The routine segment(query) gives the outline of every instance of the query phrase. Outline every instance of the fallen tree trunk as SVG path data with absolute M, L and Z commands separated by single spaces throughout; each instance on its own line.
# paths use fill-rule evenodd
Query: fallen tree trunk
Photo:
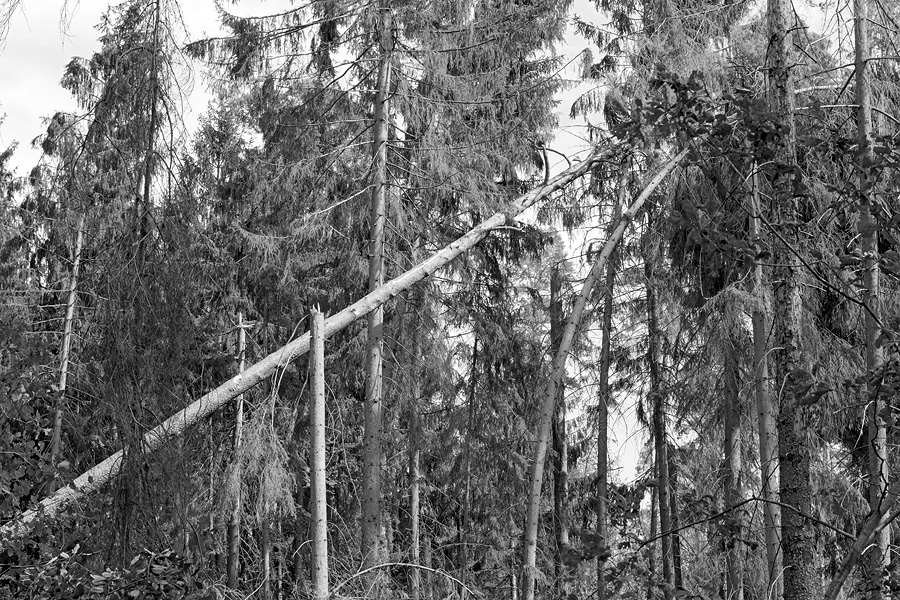
M 519 197 L 505 210 L 495 214 L 423 262 L 369 293 L 360 300 L 325 320 L 324 335 L 328 338 L 446 265 L 486 237 L 491 231 L 500 227 L 539 201 L 588 173 L 597 162 L 611 159 L 615 152 L 615 147 L 603 150 L 595 149 L 586 159 L 567 169 L 544 184 Z M 285 345 L 194 402 L 145 434 L 143 438 L 141 452 L 148 453 L 153 452 L 164 444 L 269 376 L 279 368 L 309 351 L 311 336 L 307 333 Z M 50 521 L 71 504 L 83 496 L 96 491 L 118 475 L 122 469 L 123 451 L 120 450 L 79 476 L 70 484 L 42 500 L 36 507 L 25 512 L 0 528 L 0 542 L 6 542 L 26 535 L 39 519 Z
M 523 576 L 523 600 L 534 600 L 537 538 L 538 523 L 543 472 L 558 389 L 564 375 L 566 362 L 591 291 L 602 273 L 609 258 L 628 226 L 638 213 L 648 198 L 662 182 L 687 155 L 689 150 L 685 149 L 668 162 L 647 185 L 643 191 L 620 219 L 590 271 L 576 300 L 563 332 L 543 398 L 537 441 L 531 470 L 530 487 L 526 511 Z

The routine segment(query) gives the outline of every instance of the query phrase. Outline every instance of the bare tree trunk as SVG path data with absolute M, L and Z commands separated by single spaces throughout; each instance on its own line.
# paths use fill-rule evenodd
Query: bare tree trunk
M 51 464 L 55 465 L 59 457 L 61 448 L 61 435 L 65 404 L 73 327 L 77 294 L 78 279 L 83 240 L 84 216 L 79 219 L 77 229 L 72 270 L 69 279 L 61 354 L 61 361 L 55 413 L 51 441 Z
M 742 447 L 740 430 L 742 411 L 738 378 L 738 368 L 735 348 L 730 343 L 724 354 L 725 368 L 724 379 L 725 387 L 724 452 L 725 463 L 724 474 L 724 495 L 726 508 L 737 506 L 742 501 L 741 478 L 741 455 Z M 744 595 L 743 584 L 743 511 L 737 509 L 727 515 L 728 533 L 725 539 L 726 559 L 726 600 L 743 600 Z
M 420 564 L 420 488 L 421 481 L 420 464 L 421 445 L 420 426 L 418 408 L 418 386 L 415 386 L 410 408 L 409 474 L 410 502 L 410 563 L 414 565 Z M 409 600 L 419 600 L 421 592 L 421 574 L 419 568 L 411 568 L 409 574 Z
M 868 498 L 871 511 L 877 511 L 885 498 L 889 477 L 886 426 L 882 411 L 889 406 L 884 398 L 879 397 L 881 371 L 884 361 L 884 352 L 877 342 L 881 328 L 880 276 L 878 258 L 878 227 L 872 211 L 874 184 L 871 177 L 870 166 L 874 161 L 872 115 L 872 96 L 867 64 L 869 51 L 868 30 L 868 0 L 854 0 L 855 69 L 858 138 L 860 151 L 859 202 L 858 230 L 863 261 L 863 297 L 865 304 L 865 345 L 867 380 L 867 422 L 869 467 Z M 887 576 L 891 561 L 890 551 L 891 527 L 884 527 L 878 534 L 869 554 L 868 582 L 870 600 L 880 600 L 889 594 Z
M 646 284 L 648 343 L 647 358 L 650 377 L 649 401 L 651 406 L 653 435 L 657 473 L 658 502 L 663 582 L 663 590 L 666 600 L 673 598 L 675 587 L 672 559 L 672 529 L 669 496 L 670 489 L 669 474 L 668 446 L 665 410 L 665 394 L 661 372 L 660 335 L 658 324 L 657 305 L 655 285 L 654 264 L 658 257 L 656 252 L 646 247 L 644 254 Z M 652 220 L 648 217 L 648 235 L 653 235 L 650 231 Z M 652 245 L 645 239 L 645 245 Z
M 158 62 L 161 15 L 162 11 L 161 0 L 156 0 L 154 4 L 154 22 L 150 77 L 152 78 L 151 91 L 150 119 L 142 180 L 143 187 L 140 206 L 138 252 L 138 266 L 143 265 L 146 252 L 146 243 L 150 228 L 150 194 L 152 186 L 152 178 L 158 115 L 159 93 L 159 69 Z
M 243 507 L 242 500 L 242 488 L 241 463 L 238 456 L 242 441 L 244 407 L 243 402 L 243 394 L 238 394 L 235 403 L 235 430 L 233 444 L 234 468 L 238 471 L 235 476 L 238 484 L 235 488 L 233 503 L 227 533 L 228 556 L 227 561 L 227 572 L 228 586 L 233 589 L 237 589 L 239 582 L 241 536 L 241 519 Z M 238 347 L 239 373 L 243 373 L 246 367 L 246 327 L 243 320 L 243 311 L 238 311 Z
M 609 376 L 611 364 L 611 349 L 612 319 L 618 252 L 614 250 L 610 256 L 606 272 L 604 305 L 598 397 L 598 439 L 596 509 L 597 533 L 603 549 L 601 555 L 597 557 L 597 600 L 606 600 L 607 592 L 605 581 L 605 566 L 609 555 L 606 549 L 609 545 L 608 516 L 608 408 L 611 400 Z M 626 199 L 628 175 L 631 161 L 625 161 L 623 165 L 619 183 L 617 201 L 613 214 L 613 222 L 619 219 Z
M 588 173 L 596 164 L 610 159 L 615 154 L 613 149 L 597 149 L 586 158 L 542 185 L 519 197 L 503 210 L 498 212 L 425 260 L 326 320 L 325 325 L 326 337 L 334 335 L 420 281 L 431 275 L 480 242 L 492 231 L 503 226 L 512 219 L 545 198 Z M 232 378 L 196 400 L 145 434 L 140 447 L 133 450 L 147 454 L 154 451 L 227 403 L 266 379 L 283 365 L 305 354 L 309 348 L 310 338 L 308 333 L 286 344 L 249 367 L 244 373 Z M 18 517 L 0 527 L 0 539 L 12 540 L 23 537 L 33 528 L 39 517 L 46 522 L 51 521 L 76 500 L 101 488 L 122 472 L 124 451 L 120 450 L 80 475 L 69 485 L 42 500 L 36 508 L 25 511 Z
M 647 199 L 671 171 L 687 156 L 688 150 L 683 150 L 660 170 L 625 213 L 609 237 L 603 249 L 592 267 L 574 304 L 572 312 L 567 322 L 545 391 L 541 409 L 538 436 L 531 471 L 529 492 L 526 505 L 526 520 L 523 559 L 523 600 L 534 600 L 538 521 L 544 466 L 559 384 L 565 371 L 565 364 L 590 293 L 627 226 L 635 217 Z
M 271 529 L 268 506 L 267 505 L 261 526 L 262 566 L 262 596 L 264 600 L 272 600 L 271 569 L 271 551 L 272 547 L 271 538 Z
M 552 431 L 554 454 L 554 511 L 557 549 L 556 564 L 556 591 L 559 598 L 567 597 L 565 581 L 567 567 L 565 563 L 565 556 L 569 547 L 568 489 L 568 466 L 567 461 L 568 445 L 566 425 L 565 382 L 561 381 L 557 391 L 556 410 Z M 563 327 L 562 301 L 560 297 L 560 279 L 559 268 L 556 264 L 551 271 L 550 292 L 550 310 L 551 346 L 554 357 L 558 351 Z
M 671 537 L 673 578 L 676 591 L 683 589 L 683 576 L 681 556 L 680 523 L 680 519 L 678 505 L 678 465 L 674 445 L 670 443 L 667 446 L 667 456 L 669 468 L 669 508 L 672 533 Z
M 461 524 L 459 532 L 459 579 L 461 583 L 458 593 L 461 600 L 465 600 L 467 595 L 468 559 L 468 532 L 470 516 L 471 494 L 471 439 L 474 428 L 474 414 L 477 384 L 478 339 L 476 335 L 473 345 L 472 363 L 470 373 L 470 387 L 468 401 L 468 412 L 466 430 L 464 436 L 465 489 L 462 509 Z
M 311 511 L 313 556 L 311 574 L 313 598 L 317 600 L 326 600 L 329 594 L 328 524 L 326 491 L 327 487 L 325 445 L 325 384 L 324 361 L 324 315 L 314 308 L 311 312 L 311 348 L 309 364 L 309 375 L 312 406 L 310 424 Z
M 383 329 L 383 306 L 378 306 L 368 314 L 366 369 L 366 396 L 364 410 L 362 526 L 361 537 L 361 550 L 364 568 L 375 566 L 381 559 L 383 542 L 381 538 L 382 445 Z M 380 58 L 375 105 L 374 142 L 374 158 L 370 215 L 369 266 L 369 291 L 374 291 L 384 285 L 384 232 L 386 213 L 385 202 L 387 183 L 388 98 L 391 76 L 391 51 L 392 47 L 390 11 L 384 9 L 380 29 Z M 373 571 L 373 576 L 368 578 L 369 587 L 378 580 L 377 572 Z
M 801 322 L 802 306 L 799 275 L 793 250 L 803 252 L 797 232 L 784 227 L 782 234 L 785 241 L 778 240 L 773 246 L 775 301 L 774 311 L 775 379 L 778 389 L 783 390 L 778 421 L 781 502 L 794 508 L 782 512 L 782 529 L 784 600 L 811 600 L 818 596 L 819 580 L 814 561 L 814 530 L 806 524 L 803 515 L 811 514 L 810 449 L 806 440 L 806 422 L 797 396 L 804 382 L 800 379 L 804 369 L 803 342 L 801 338 Z M 796 163 L 796 136 L 794 124 L 794 84 L 791 70 L 793 63 L 790 31 L 793 24 L 793 12 L 790 0 L 768 0 L 769 101 L 771 110 L 782 119 L 786 129 L 779 138 L 775 150 L 779 171 L 773 180 L 775 213 L 775 222 L 796 224 L 798 215 L 793 189 L 793 168 Z
M 650 530 L 649 539 L 657 541 L 648 544 L 646 553 L 648 568 L 648 572 L 649 576 L 647 582 L 646 596 L 648 600 L 654 600 L 654 582 L 656 579 L 656 550 L 659 527 L 658 513 L 658 485 L 651 486 L 650 517 Z M 658 469 L 655 459 L 652 468 L 654 479 L 658 480 Z
M 769 594 L 776 598 L 780 598 L 782 585 L 780 562 L 780 521 L 779 490 L 776 414 L 769 385 L 767 328 L 764 307 L 766 303 L 765 296 L 763 266 L 758 261 L 754 267 L 753 289 L 756 297 L 751 316 L 754 351 L 754 383 L 757 410 L 760 465 L 762 488 L 764 528 L 767 562 L 767 577 Z M 752 178 L 752 202 L 751 235 L 757 252 L 761 251 L 760 236 L 760 206 L 758 184 L 755 164 Z

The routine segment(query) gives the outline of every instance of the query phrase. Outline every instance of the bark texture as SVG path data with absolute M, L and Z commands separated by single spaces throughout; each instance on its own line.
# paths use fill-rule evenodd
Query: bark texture
M 241 519 L 243 507 L 242 490 L 240 483 L 236 488 L 227 531 L 227 574 L 228 586 L 233 589 L 237 589 L 239 577 L 241 537 Z M 241 447 L 243 432 L 243 415 L 244 411 L 243 394 L 239 394 L 235 401 L 235 428 L 233 444 L 234 468 L 241 469 L 241 462 L 237 457 Z M 246 329 L 243 319 L 243 311 L 238 311 L 238 349 L 239 373 L 243 373 L 246 367 Z M 241 474 L 237 473 L 237 480 L 241 482 Z
M 328 544 L 326 455 L 325 424 L 325 381 L 324 358 L 324 315 L 314 308 L 311 312 L 311 348 L 309 364 L 309 372 L 311 404 L 310 425 L 310 455 L 312 547 L 311 575 L 313 595 L 314 600 L 325 600 L 329 594 L 329 567 Z
M 774 312 L 775 379 L 778 390 L 782 390 L 778 423 L 781 502 L 793 508 L 782 513 L 782 533 L 784 600 L 811 600 L 818 596 L 819 580 L 814 561 L 815 540 L 813 528 L 806 523 L 803 516 L 811 513 L 810 455 L 804 415 L 797 394 L 802 388 L 805 377 L 801 328 L 802 303 L 799 281 L 799 270 L 794 252 L 802 252 L 797 226 L 782 225 L 781 238 L 773 246 L 775 307 Z M 797 224 L 798 211 L 793 193 L 796 158 L 796 145 L 794 121 L 794 83 L 791 69 L 794 63 L 790 30 L 793 23 L 792 7 L 788 0 L 769 0 L 767 14 L 769 38 L 769 101 L 771 110 L 781 119 L 783 128 L 775 148 L 777 173 L 773 182 L 774 220 L 783 224 Z
M 368 314 L 366 366 L 366 394 L 364 410 L 363 464 L 362 473 L 363 485 L 361 547 L 364 569 L 380 563 L 383 543 L 381 536 L 381 496 L 383 384 L 383 306 L 378 306 Z M 373 292 L 384 285 L 384 234 L 386 211 L 385 201 L 387 186 L 387 145 L 391 72 L 391 52 L 392 48 L 390 11 L 384 10 L 380 34 L 381 42 L 374 121 L 374 161 L 371 188 L 369 259 L 369 290 Z M 373 572 L 370 582 L 374 582 L 377 572 Z
M 881 372 L 884 361 L 884 352 L 877 342 L 881 330 L 880 273 L 878 258 L 878 228 L 872 209 L 874 190 L 871 174 L 871 166 L 874 161 L 872 113 L 872 95 L 867 64 L 869 51 L 868 30 L 868 0 L 854 0 L 855 62 L 855 73 L 860 174 L 859 179 L 859 210 L 858 229 L 863 260 L 863 299 L 865 303 L 865 346 L 867 381 L 866 391 L 869 468 L 868 495 L 870 509 L 875 513 L 885 499 L 889 475 L 887 449 L 887 427 L 882 412 L 889 407 L 885 399 L 879 396 Z M 889 594 L 887 576 L 891 561 L 890 549 L 891 529 L 887 527 L 879 531 L 869 552 L 868 575 L 869 599 L 879 600 Z

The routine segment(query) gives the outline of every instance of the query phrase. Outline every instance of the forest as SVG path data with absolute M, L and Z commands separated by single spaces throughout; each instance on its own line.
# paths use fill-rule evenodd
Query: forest
M 41 158 L 24 173 L 14 166 L 16 143 L 0 149 L 0 597 L 38 599 L 317 600 L 351 598 L 430 600 L 818 600 L 899 598 L 900 466 L 893 404 L 900 401 L 900 5 L 883 0 L 803 4 L 777 0 L 296 0 L 266 14 L 240 17 L 234 2 L 215 2 L 222 35 L 190 36 L 179 0 L 112 1 L 97 26 L 99 51 L 70 61 L 58 75 L 79 109 L 52 113 L 34 141 Z M 195 127 L 184 119 L 192 77 L 209 85 L 209 102 Z M 0 0 L 0 39 L 17 26 L 16 13 L 35 0 Z M 578 147 L 558 142 L 562 119 L 581 122 Z M 574 36 L 591 47 L 572 60 L 563 52 Z

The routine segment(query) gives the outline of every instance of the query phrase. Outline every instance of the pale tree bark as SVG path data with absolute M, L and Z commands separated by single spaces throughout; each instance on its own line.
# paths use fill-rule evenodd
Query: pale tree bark
M 505 210 L 498 212 L 424 261 L 324 321 L 326 338 L 344 329 L 373 310 L 445 266 L 485 238 L 490 232 L 503 226 L 530 207 L 588 173 L 595 165 L 608 160 L 615 154 L 615 149 L 598 149 L 582 161 L 567 169 L 546 183 L 517 198 Z M 307 333 L 283 346 L 249 367 L 245 371 L 212 390 L 146 433 L 139 448 L 129 450 L 146 453 L 154 451 L 227 403 L 266 379 L 280 367 L 307 353 L 309 349 L 310 337 Z M 39 522 L 50 522 L 75 501 L 101 488 L 121 473 L 124 453 L 120 450 L 80 475 L 69 485 L 43 499 L 36 508 L 25 511 L 20 516 L 0 527 L 0 540 L 12 540 L 26 535 Z
M 754 304 L 751 315 L 754 355 L 754 389 L 756 402 L 761 481 L 762 487 L 764 530 L 767 564 L 767 577 L 769 594 L 776 598 L 780 598 L 782 585 L 780 565 L 781 561 L 779 488 L 776 413 L 769 384 L 767 327 L 764 272 L 762 264 L 758 260 L 754 266 L 753 280 Z M 761 250 L 760 210 L 758 183 L 754 164 L 754 172 L 751 177 L 752 187 L 752 197 L 751 237 L 758 254 Z
M 324 359 L 324 315 L 314 308 L 311 312 L 311 348 L 309 364 L 311 408 L 310 429 L 310 452 L 312 547 L 311 575 L 313 596 L 314 600 L 326 600 L 329 594 L 329 574 L 327 504 L 326 495 L 327 488 L 325 434 L 325 382 Z
M 526 522 L 524 536 L 522 587 L 524 600 L 535 600 L 535 580 L 537 537 L 540 503 L 546 454 L 549 442 L 551 425 L 554 415 L 558 388 L 565 372 L 565 365 L 588 299 L 595 283 L 603 272 L 608 260 L 628 225 L 642 208 L 647 199 L 663 181 L 688 154 L 688 150 L 683 150 L 666 164 L 651 181 L 625 213 L 611 234 L 585 280 L 581 291 L 576 299 L 564 330 L 542 401 L 538 433 L 530 475 L 530 486 L 526 504 Z
M 228 586 L 233 589 L 237 589 L 239 582 L 241 536 L 241 519 L 243 507 L 241 463 L 238 457 L 242 442 L 243 430 L 243 415 L 244 411 L 243 394 L 239 394 L 235 401 L 235 428 L 233 444 L 234 467 L 237 471 L 235 477 L 238 482 L 234 490 L 234 496 L 227 532 L 227 574 Z M 238 349 L 239 373 L 243 373 L 246 367 L 246 326 L 243 319 L 243 311 L 238 311 Z
M 882 412 L 890 406 L 879 394 L 880 374 L 884 361 L 884 352 L 877 342 L 881 329 L 880 272 L 878 260 L 877 223 L 872 210 L 874 186 L 871 175 L 871 166 L 874 161 L 871 87 L 867 65 L 869 51 L 868 30 L 868 0 L 854 0 L 855 71 L 858 137 L 860 166 L 859 185 L 859 210 L 858 229 L 863 260 L 863 300 L 865 304 L 865 334 L 867 423 L 869 467 L 868 498 L 871 511 L 876 511 L 885 499 L 889 475 L 886 425 Z M 869 596 L 872 600 L 879 600 L 889 594 L 887 576 L 891 561 L 890 551 L 891 529 L 886 527 L 880 530 L 869 552 L 868 578 Z
M 778 423 L 781 502 L 793 508 L 782 513 L 782 532 L 784 600 L 811 600 L 819 595 L 819 579 L 814 562 L 814 529 L 807 524 L 803 515 L 811 514 L 810 449 L 807 441 L 806 420 L 796 396 L 804 368 L 803 341 L 801 335 L 802 300 L 796 258 L 791 250 L 802 252 L 799 235 L 784 225 L 781 238 L 773 245 L 773 284 L 775 291 L 774 321 L 775 383 L 781 394 Z M 789 0 L 768 0 L 769 103 L 771 111 L 781 119 L 784 129 L 776 144 L 775 152 L 778 172 L 773 181 L 774 221 L 788 224 L 797 222 L 798 212 L 793 192 L 793 169 L 796 164 L 796 136 L 794 124 L 794 93 L 792 43 L 793 10 Z
M 661 338 L 658 321 L 655 268 L 656 261 L 660 259 L 656 242 L 648 238 L 653 235 L 652 227 L 653 222 L 648 214 L 647 232 L 644 244 L 644 252 L 647 317 L 647 358 L 649 374 L 649 387 L 648 400 L 651 408 L 652 430 L 657 471 L 658 507 L 659 517 L 662 573 L 663 577 L 663 592 L 666 600 L 673 598 L 675 587 L 673 565 L 672 524 L 671 520 L 668 446 L 665 407 L 665 393 L 662 373 Z
M 738 356 L 735 347 L 728 341 L 723 357 L 724 361 L 725 409 L 724 424 L 724 495 L 726 508 L 737 506 L 742 500 L 741 478 L 742 466 L 742 456 L 741 425 L 742 409 L 738 376 Z M 735 510 L 727 515 L 729 532 L 725 539 L 726 571 L 726 600 L 744 600 L 743 576 L 743 554 L 744 522 L 742 510 Z
M 557 391 L 556 408 L 552 431 L 554 454 L 554 515 L 557 551 L 556 560 L 556 592 L 558 597 L 563 598 L 567 597 L 565 581 L 567 568 L 565 558 L 569 546 L 568 483 L 568 466 L 567 462 L 568 446 L 566 423 L 565 382 L 561 381 Z M 559 268 L 558 264 L 552 268 L 550 284 L 550 329 L 551 347 L 554 357 L 558 351 L 564 323 L 564 318 L 560 293 L 561 286 Z
M 368 314 L 366 362 L 366 393 L 364 409 L 363 463 L 362 472 L 363 484 L 361 546 L 363 568 L 370 568 L 380 562 L 382 549 L 381 529 L 383 373 L 383 306 L 378 306 Z M 380 27 L 380 51 L 374 121 L 374 159 L 371 189 L 369 256 L 369 292 L 384 286 L 384 233 L 386 213 L 388 121 L 389 117 L 389 90 L 391 78 L 391 52 L 392 48 L 390 10 L 384 10 Z M 375 571 L 367 579 L 369 587 L 376 582 L 379 572 Z
M 606 273 L 598 396 L 598 437 L 596 506 L 597 532 L 602 554 L 597 557 L 597 600 L 606 600 L 605 567 L 609 555 L 608 502 L 608 409 L 611 401 L 610 386 L 612 319 L 615 281 L 618 262 L 618 253 L 615 249 L 609 256 Z M 613 223 L 619 219 L 626 199 L 630 161 L 623 161 L 618 188 L 617 199 L 613 212 Z
M 61 436 L 65 407 L 65 398 L 67 391 L 67 385 L 75 310 L 79 272 L 83 241 L 84 217 L 82 216 L 78 222 L 72 270 L 68 282 L 68 289 L 61 354 L 60 373 L 58 383 L 56 405 L 51 440 L 51 464 L 55 465 L 59 457 L 61 449 Z

